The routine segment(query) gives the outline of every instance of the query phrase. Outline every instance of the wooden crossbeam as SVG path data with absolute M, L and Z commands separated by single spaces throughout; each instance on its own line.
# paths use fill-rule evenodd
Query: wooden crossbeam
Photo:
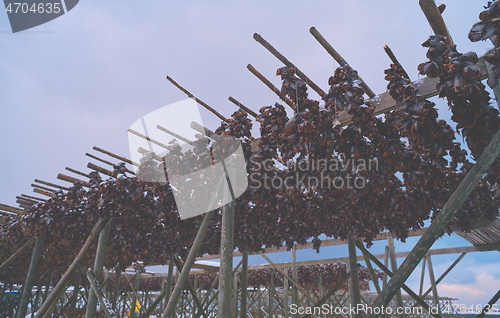
M 451 248 L 446 248 L 429 250 L 428 255 L 442 255 L 462 253 L 477 252 L 481 252 L 494 251 L 500 249 L 500 243 L 498 244 L 493 244 L 481 246 L 467 246 Z M 349 261 L 349 257 L 337 257 L 339 258 L 322 259 L 318 260 L 302 261 L 297 261 L 297 266 L 306 266 L 324 264 L 346 263 Z M 266 263 L 265 265 L 261 265 L 249 266 L 248 270 L 256 270 L 273 268 L 274 267 Z M 396 258 L 406 258 L 410 252 L 396 252 L 395 255 Z M 281 267 L 291 267 L 292 263 L 290 262 L 284 263 L 276 264 L 276 266 Z M 385 259 L 385 254 L 372 255 L 378 259 Z M 357 256 L 357 262 L 365 261 L 363 256 Z
M 478 229 L 490 227 L 493 228 L 500 228 L 500 217 L 491 222 L 482 220 L 483 221 L 477 221 L 472 225 L 471 229 Z M 342 245 L 346 244 L 346 241 L 339 239 L 330 239 L 322 241 L 321 246 L 323 247 Z M 287 248 L 284 244 L 282 247 L 278 248 L 275 247 L 263 249 L 263 253 L 267 254 L 287 251 Z M 423 228 L 421 229 L 409 231 L 408 237 L 412 237 L 421 236 L 428 228 Z M 297 250 L 308 249 L 313 249 L 313 242 L 308 242 L 304 244 L 295 244 Z M 197 260 L 205 260 L 218 259 L 221 257 L 218 255 L 203 255 L 205 256 L 198 257 Z M 387 240 L 386 232 L 376 235 L 373 241 Z M 233 252 L 233 257 L 239 257 L 243 255 L 238 251 Z M 458 231 L 458 227 L 452 226 L 451 227 L 453 231 Z M 248 253 L 251 255 L 257 254 L 259 253 Z

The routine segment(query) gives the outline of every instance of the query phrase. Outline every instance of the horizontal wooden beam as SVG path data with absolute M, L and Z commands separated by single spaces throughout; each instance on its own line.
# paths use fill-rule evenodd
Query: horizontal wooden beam
M 500 228 L 500 217 L 491 222 L 485 221 L 479 221 L 475 222 L 471 228 L 472 230 L 477 229 L 485 228 L 489 227 Z M 342 245 L 346 244 L 346 241 L 339 239 L 330 239 L 322 241 L 321 247 L 323 247 Z M 288 251 L 287 250 L 286 246 L 283 246 L 279 248 L 274 247 L 263 249 L 263 253 L 267 254 L 272 253 Z M 421 236 L 428 228 L 421 228 L 423 229 L 414 230 L 409 232 L 408 237 L 412 237 Z M 313 249 L 313 242 L 308 242 L 304 244 L 296 244 L 296 250 L 309 249 Z M 221 257 L 218 255 L 203 255 L 205 256 L 198 257 L 197 260 L 205 260 L 218 259 Z M 380 233 L 372 240 L 375 241 L 386 240 L 387 237 L 385 231 L 384 233 Z M 236 251 L 233 253 L 233 257 L 239 257 L 243 255 L 240 252 Z M 452 226 L 453 231 L 458 231 L 458 228 Z M 250 255 L 260 254 L 258 253 L 250 253 Z
M 492 244 L 481 246 L 467 246 L 452 248 L 446 248 L 429 250 L 428 255 L 442 255 L 462 253 L 477 252 L 481 252 L 492 251 L 500 249 L 500 243 L 496 244 Z M 322 259 L 318 260 L 302 261 L 297 261 L 297 266 L 304 266 L 326 264 L 345 263 L 349 261 L 349 257 L 338 257 L 340 258 Z M 267 269 L 273 268 L 272 264 L 267 264 L 263 265 L 248 266 L 248 270 L 252 270 Z M 396 258 L 404 258 L 411 252 L 397 252 L 395 254 Z M 291 267 L 293 263 L 284 263 L 276 264 L 276 266 L 281 267 Z M 378 259 L 384 259 L 386 254 L 377 254 L 373 255 Z M 357 259 L 358 262 L 364 261 L 364 256 L 358 256 Z

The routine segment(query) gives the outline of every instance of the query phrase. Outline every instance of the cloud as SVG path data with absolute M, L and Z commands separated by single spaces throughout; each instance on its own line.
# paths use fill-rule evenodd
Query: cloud
M 438 285 L 438 292 L 440 296 L 455 298 L 460 300 L 453 302 L 456 304 L 462 304 L 468 306 L 485 305 L 498 290 L 500 286 L 500 269 L 497 264 L 484 264 L 486 265 L 468 266 L 464 269 L 469 273 L 470 276 L 475 277 L 475 282 L 471 284 L 451 283 L 443 283 Z

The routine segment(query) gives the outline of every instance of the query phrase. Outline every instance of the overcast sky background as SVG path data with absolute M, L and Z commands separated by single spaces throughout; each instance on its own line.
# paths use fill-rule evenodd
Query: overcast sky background
M 327 91 L 327 80 L 338 65 L 309 33 L 309 28 L 314 25 L 363 78 L 376 93 L 385 92 L 387 83 L 383 72 L 391 62 L 382 49 L 385 44 L 390 46 L 413 80 L 418 80 L 416 66 L 425 60 L 426 49 L 420 46 L 432 32 L 416 0 L 406 1 L 216 1 L 130 1 L 82 0 L 72 11 L 53 21 L 30 30 L 12 34 L 6 13 L 0 13 L 0 107 L 2 120 L 0 145 L 3 166 L 0 170 L 0 203 L 17 206 L 15 197 L 20 194 L 35 195 L 30 184 L 36 179 L 67 185 L 55 177 L 68 167 L 88 172 L 86 151 L 107 158 L 91 150 L 95 146 L 129 157 L 126 129 L 140 117 L 163 106 L 185 99 L 185 95 L 164 79 L 168 75 L 227 117 L 237 108 L 226 99 L 231 95 L 254 110 L 278 101 L 277 97 L 245 68 L 249 62 L 279 88 L 280 82 L 274 72 L 283 65 L 252 38 L 254 32 L 259 33 L 320 86 Z M 498 252 L 469 254 L 439 287 L 440 295 L 460 298 L 460 303 L 468 305 L 487 302 L 500 286 L 500 270 L 498 264 Z M 481 55 L 493 46 L 489 42 L 471 43 L 466 36 L 488 1 L 452 0 L 443 15 L 460 52 L 475 51 Z M 316 257 L 329 258 L 348 255 L 345 248 L 325 249 L 318 256 L 312 251 L 299 252 L 299 261 Z M 435 257 L 435 270 L 438 277 L 458 255 Z M 471 244 L 453 236 L 440 239 L 433 248 Z M 216 117 L 207 113 L 205 124 L 214 130 L 220 124 Z M 446 103 L 437 100 L 443 118 L 450 118 Z M 409 244 L 397 244 L 397 251 L 409 250 L 416 240 L 411 239 Z M 376 243 L 372 251 L 379 254 L 385 245 Z M 288 261 L 288 254 L 273 256 L 277 260 Z M 417 289 L 415 274 L 408 284 Z M 252 258 L 252 264 L 265 263 L 262 259 Z M 317 97 L 311 89 L 309 97 Z

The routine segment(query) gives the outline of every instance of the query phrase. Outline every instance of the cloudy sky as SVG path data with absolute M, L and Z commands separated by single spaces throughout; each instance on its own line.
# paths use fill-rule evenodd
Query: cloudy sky
M 416 66 L 425 60 L 425 49 L 420 46 L 432 32 L 419 8 L 417 0 L 351 1 L 184 1 L 132 1 L 82 0 L 71 12 L 47 24 L 12 35 L 7 15 L 0 13 L 0 107 L 2 120 L 0 145 L 3 166 L 0 170 L 0 203 L 16 206 L 16 196 L 22 194 L 33 195 L 31 184 L 35 178 L 64 185 L 56 176 L 68 167 L 88 172 L 86 152 L 95 153 L 91 147 L 96 146 L 129 157 L 126 129 L 140 117 L 163 106 L 182 100 L 187 97 L 164 78 L 168 75 L 227 117 L 237 108 L 226 99 L 231 95 L 254 110 L 277 101 L 277 97 L 245 68 L 249 62 L 276 85 L 281 85 L 274 72 L 282 65 L 252 38 L 253 33 L 259 33 L 320 86 L 327 90 L 327 80 L 337 65 L 309 33 L 309 28 L 314 25 L 360 74 L 375 92 L 383 93 L 386 86 L 383 71 L 391 63 L 382 48 L 386 44 L 390 46 L 413 80 L 418 80 Z M 495 264 L 498 260 L 498 252 L 469 254 L 451 275 L 438 288 L 443 296 L 456 297 L 467 304 L 487 301 L 500 287 L 500 272 Z M 452 0 L 443 14 L 459 52 L 474 51 L 481 55 L 492 47 L 489 42 L 471 43 L 466 36 L 486 1 Z M 435 266 L 438 276 L 458 255 L 436 257 Z M 465 241 L 452 236 L 441 239 L 435 247 L 470 245 Z M 219 120 L 210 114 L 206 114 L 206 126 L 216 128 Z M 450 117 L 445 103 L 438 100 L 443 118 Z M 345 256 L 346 252 L 339 250 L 323 257 Z M 399 252 L 411 249 L 411 244 L 397 246 Z M 313 253 L 301 253 L 303 259 L 315 257 Z

